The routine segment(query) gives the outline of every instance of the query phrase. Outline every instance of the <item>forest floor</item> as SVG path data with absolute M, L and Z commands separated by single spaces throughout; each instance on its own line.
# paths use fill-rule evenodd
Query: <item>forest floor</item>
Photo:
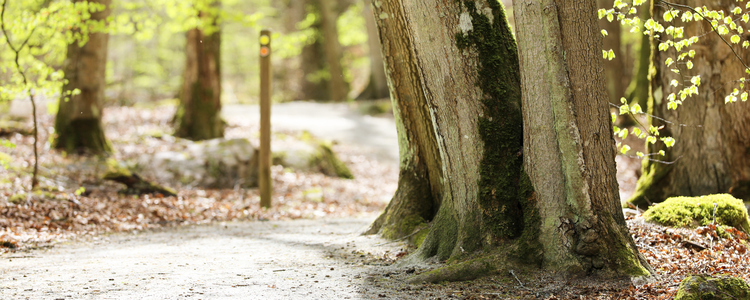
M 398 260 L 415 249 L 398 242 L 387 242 L 377 237 L 360 235 L 388 202 L 397 185 L 397 162 L 384 146 L 351 140 L 368 135 L 394 141 L 385 119 L 358 116 L 345 106 L 326 109 L 309 104 L 273 111 L 281 115 L 313 111 L 330 126 L 312 134 L 340 140 L 334 149 L 355 174 L 355 180 L 332 178 L 320 174 L 293 172 L 275 166 L 273 170 L 275 193 L 273 209 L 260 210 L 256 189 L 207 190 L 178 187 L 178 197 L 143 196 L 137 197 L 119 195 L 119 185 L 101 180 L 100 160 L 48 150 L 53 117 L 45 114 L 41 118 L 41 181 L 44 192 L 17 197 L 30 185 L 28 170 L 32 160 L 31 137 L 16 133 L 0 137 L 16 144 L 16 148 L 1 148 L 13 159 L 9 167 L 0 169 L 0 293 L 2 299 L 163 299 L 183 298 L 342 299 L 664 299 L 673 298 L 680 280 L 690 274 L 732 275 L 750 280 L 750 262 L 745 235 L 735 231 L 730 238 L 718 238 L 715 228 L 677 229 L 644 223 L 637 211 L 626 211 L 629 228 L 641 252 L 658 273 L 649 281 L 603 281 L 599 279 L 557 280 L 555 274 L 524 270 L 500 270 L 496 275 L 469 282 L 407 285 L 402 282 L 410 276 L 438 267 L 439 263 L 405 267 Z M 124 162 L 138 155 L 171 149 L 168 122 L 175 108 L 160 105 L 146 108 L 114 107 L 105 109 L 105 129 L 116 151 L 114 158 Z M 241 113 L 244 107 L 234 107 L 228 117 L 227 137 L 257 139 L 253 120 Z M 621 192 L 634 184 L 636 160 L 618 157 Z M 340 133 L 355 128 L 370 130 L 362 134 Z M 274 125 L 274 129 L 293 131 L 297 128 L 284 128 L 283 122 Z M 321 196 L 310 200 L 307 191 L 315 190 Z M 81 185 L 91 187 L 79 195 L 75 192 Z

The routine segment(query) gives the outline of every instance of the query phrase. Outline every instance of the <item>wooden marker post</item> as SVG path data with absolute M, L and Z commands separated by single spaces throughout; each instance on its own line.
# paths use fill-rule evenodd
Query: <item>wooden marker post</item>
M 271 102 L 270 98 L 271 88 L 271 73 L 270 58 L 271 50 L 270 43 L 271 39 L 269 30 L 262 30 L 260 34 L 260 138 L 259 161 L 259 178 L 260 200 L 261 207 L 266 208 L 271 208 L 272 186 L 272 182 L 270 173 L 271 159 L 271 151 L 270 147 L 271 135 L 270 125 Z

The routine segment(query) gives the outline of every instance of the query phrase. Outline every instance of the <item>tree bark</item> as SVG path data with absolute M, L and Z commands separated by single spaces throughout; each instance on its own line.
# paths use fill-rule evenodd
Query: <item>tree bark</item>
M 385 74 L 383 58 L 381 54 L 380 43 L 379 37 L 377 31 L 377 27 L 371 6 L 371 1 L 364 1 L 367 3 L 363 10 L 368 36 L 368 42 L 370 57 L 370 74 L 368 83 L 364 90 L 356 98 L 357 100 L 376 99 L 389 98 L 389 91 Z
M 224 131 L 224 124 L 220 116 L 221 108 L 221 70 L 220 65 L 221 31 L 216 16 L 203 12 L 199 12 L 199 17 L 208 20 L 209 28 L 196 28 L 189 30 L 186 34 L 186 63 L 183 75 L 183 83 L 180 92 L 180 105 L 175 116 L 175 136 L 195 140 L 203 140 L 223 137 Z M 218 6 L 220 2 L 216 0 L 210 5 Z
M 743 65 L 715 32 L 708 32 L 694 48 L 696 52 L 693 70 L 687 69 L 684 64 L 677 64 L 681 74 L 674 74 L 664 63 L 668 56 L 675 56 L 673 47 L 668 52 L 656 51 L 659 41 L 652 38 L 651 45 L 652 57 L 651 92 L 649 102 L 649 113 L 670 122 L 670 124 L 653 117 L 651 121 L 653 126 L 665 126 L 660 135 L 671 136 L 677 141 L 673 148 L 666 149 L 661 142 L 648 147 L 649 152 L 666 151 L 667 157 L 660 160 L 675 162 L 670 164 L 653 161 L 644 161 L 635 194 L 628 202 L 645 208 L 650 202 L 660 202 L 671 196 L 694 196 L 729 192 L 741 199 L 750 200 L 750 104 L 740 101 L 730 104 L 724 104 L 724 97 L 730 94 L 734 88 L 740 88 L 736 80 L 746 76 Z M 700 94 L 688 98 L 675 110 L 669 110 L 667 96 L 678 91 L 680 87 L 670 86 L 671 80 L 688 81 L 696 74 L 701 76 Z M 677 3 L 693 6 L 701 6 L 728 11 L 735 6 L 735 2 L 723 0 L 718 2 L 696 1 L 677 1 Z M 710 30 L 710 24 L 693 22 L 685 26 L 685 36 L 703 35 Z M 661 20 L 666 8 L 660 5 L 653 5 L 652 15 Z M 735 49 L 745 63 L 750 61 L 750 54 L 735 44 Z M 663 33 L 662 39 L 667 39 Z
M 544 250 L 544 265 L 548 268 L 576 273 L 601 270 L 630 275 L 648 275 L 650 270 L 645 260 L 638 252 L 629 234 L 620 207 L 614 157 L 616 153 L 609 114 L 606 92 L 602 89 L 605 79 L 600 57 L 601 35 L 596 24 L 595 3 L 583 0 L 548 0 L 542 1 L 524 0 L 514 5 L 523 75 L 524 113 L 524 143 L 525 167 L 537 192 L 539 213 L 541 220 L 539 238 Z
M 559 21 L 554 2 L 546 1 L 546 5 L 529 1 L 518 4 L 515 16 L 522 44 L 521 53 L 525 59 L 523 81 L 519 69 L 518 52 L 501 4 L 493 0 L 424 2 L 400 0 L 382 0 L 375 8 L 398 127 L 401 158 L 399 188 L 393 200 L 374 224 L 371 232 L 380 231 L 390 238 L 411 234 L 414 229 L 404 216 L 417 216 L 428 222 L 419 250 L 408 259 L 422 260 L 432 257 L 456 263 L 477 254 L 480 258 L 414 277 L 413 282 L 469 279 L 518 263 L 535 265 L 572 274 L 590 273 L 601 269 L 614 274 L 641 275 L 648 274 L 627 231 L 619 204 L 614 168 L 614 142 L 611 131 L 600 58 L 601 40 L 594 15 L 595 3 L 557 3 L 564 10 Z M 527 94 L 523 105 L 536 106 L 529 112 L 521 112 L 521 81 Z M 411 198 L 401 195 L 411 191 L 428 196 Z M 590 12 L 590 18 L 572 12 L 576 9 Z M 566 63 L 582 67 L 567 69 Z M 561 56 L 564 50 L 569 51 L 568 58 Z M 541 42 L 543 51 L 535 50 Z M 524 157 L 529 176 L 524 170 Z
M 59 107 L 55 122 L 55 131 L 54 148 L 69 152 L 80 151 L 86 151 L 97 154 L 108 153 L 112 150 L 110 145 L 105 136 L 101 122 L 104 98 L 104 91 L 106 86 L 105 77 L 109 34 L 105 33 L 91 33 L 86 43 L 82 46 L 76 42 L 68 46 L 64 68 L 66 84 L 64 84 L 59 102 Z M 111 11 L 111 0 L 101 0 L 96 2 L 107 6 L 105 10 L 91 14 L 91 20 L 101 21 L 106 19 Z M 70 93 L 76 89 L 80 90 L 80 94 Z

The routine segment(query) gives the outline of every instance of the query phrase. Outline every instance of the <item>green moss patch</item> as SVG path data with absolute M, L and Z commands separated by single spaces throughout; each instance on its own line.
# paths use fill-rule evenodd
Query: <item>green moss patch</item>
M 523 161 L 520 154 L 523 146 L 523 126 L 521 110 L 520 70 L 515 40 L 508 24 L 504 9 L 498 1 L 488 1 L 492 14 L 492 20 L 472 1 L 460 1 L 471 18 L 471 31 L 456 33 L 456 42 L 459 49 L 466 51 L 476 51 L 479 62 L 478 71 L 479 79 L 477 83 L 485 95 L 481 100 L 484 107 L 484 114 L 478 120 L 478 130 L 484 145 L 484 153 L 481 163 L 478 200 L 482 211 L 482 218 L 485 224 L 491 224 L 490 232 L 497 238 L 518 238 L 523 230 L 523 215 L 519 197 L 519 178 Z
M 716 194 L 707 196 L 693 197 L 672 197 L 661 203 L 651 207 L 643 215 L 646 220 L 658 223 L 666 226 L 679 227 L 689 227 L 704 226 L 710 224 L 715 220 L 718 225 L 725 225 L 737 228 L 746 232 L 750 232 L 750 222 L 748 218 L 747 210 L 742 201 L 728 194 Z
M 687 276 L 680 284 L 675 300 L 707 300 L 740 299 L 750 299 L 750 285 L 740 278 L 717 278 L 705 275 Z

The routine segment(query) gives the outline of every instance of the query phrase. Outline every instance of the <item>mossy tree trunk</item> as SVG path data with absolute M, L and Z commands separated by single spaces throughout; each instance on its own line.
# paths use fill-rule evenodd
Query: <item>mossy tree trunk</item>
M 175 116 L 175 136 L 195 140 L 202 140 L 223 137 L 224 131 L 224 124 L 220 116 L 221 108 L 221 70 L 220 65 L 221 31 L 215 13 L 200 11 L 198 16 L 205 20 L 208 25 L 203 28 L 196 28 L 189 30 L 186 34 L 186 63 L 183 75 L 183 81 L 180 93 L 180 104 Z M 213 0 L 209 6 L 213 8 L 218 7 L 221 1 Z
M 105 135 L 101 121 L 106 83 L 105 75 L 109 34 L 105 33 L 91 33 L 86 43 L 81 47 L 77 42 L 68 46 L 64 68 L 66 83 L 63 87 L 59 101 L 59 107 L 55 122 L 55 131 L 54 148 L 69 152 L 82 151 L 98 154 L 111 152 L 111 147 Z M 91 20 L 105 20 L 111 12 L 110 0 L 95 1 L 108 6 L 105 10 L 92 14 Z M 77 88 L 81 93 L 69 94 Z
M 660 202 L 671 196 L 694 196 L 729 192 L 739 199 L 750 200 L 750 103 L 740 101 L 724 105 L 724 97 L 730 94 L 734 88 L 740 88 L 736 80 L 746 76 L 743 65 L 724 42 L 713 32 L 706 34 L 707 24 L 694 22 L 685 27 L 685 36 L 701 36 L 700 43 L 692 48 L 696 51 L 693 70 L 687 69 L 684 64 L 676 64 L 681 74 L 676 74 L 664 65 L 668 56 L 675 56 L 673 47 L 667 52 L 655 50 L 660 41 L 651 39 L 652 59 L 651 90 L 648 112 L 671 123 L 654 118 L 649 121 L 655 126 L 665 126 L 660 135 L 674 137 L 677 141 L 674 147 L 666 149 L 661 142 L 647 147 L 650 153 L 666 150 L 667 156 L 659 160 L 674 161 L 671 165 L 655 161 L 644 161 L 640 178 L 635 192 L 629 203 L 643 207 L 651 203 Z M 669 94 L 678 92 L 680 88 L 669 85 L 672 79 L 688 83 L 693 75 L 701 75 L 700 94 L 687 98 L 675 111 L 667 108 Z M 711 9 L 721 9 L 728 11 L 736 5 L 732 0 L 722 0 L 717 2 L 697 1 L 678 1 L 677 3 L 698 6 L 705 5 Z M 665 12 L 663 5 L 654 5 L 651 14 L 660 20 Z M 735 49 L 745 62 L 750 62 L 750 53 L 736 45 Z M 677 18 L 676 23 L 683 26 Z
M 604 78 L 588 76 L 602 73 L 600 57 L 601 41 L 592 32 L 599 34 L 594 12 L 595 3 L 556 3 L 570 14 L 560 18 L 563 32 L 570 31 L 572 40 L 561 40 L 557 12 L 542 14 L 542 7 L 556 7 L 554 2 L 521 4 L 515 15 L 520 37 L 525 38 L 527 47 L 521 49 L 524 66 L 532 69 L 522 80 L 516 46 L 501 5 L 495 0 L 458 1 L 446 0 L 427 3 L 421 1 L 383 0 L 375 8 L 399 135 L 401 167 L 398 191 L 384 213 L 376 220 L 369 232 L 380 232 L 390 239 L 412 234 L 420 221 L 429 222 L 419 249 L 409 259 L 420 260 L 433 257 L 455 263 L 478 254 L 478 259 L 417 276 L 413 281 L 467 280 L 518 262 L 578 274 L 604 269 L 617 274 L 640 275 L 648 274 L 627 231 L 619 204 L 614 168 L 614 143 L 608 119 L 606 93 L 602 88 Z M 522 81 L 526 92 L 539 96 L 525 99 L 524 105 L 536 105 L 536 111 L 525 115 L 544 114 L 544 118 L 528 119 L 527 144 L 524 148 L 524 118 L 521 109 Z M 591 18 L 570 15 L 574 8 L 588 9 Z M 582 64 L 584 70 L 565 69 L 566 64 Z M 584 89 L 575 94 L 565 88 L 571 85 Z M 585 48 L 589 43 L 587 39 L 598 41 L 598 47 Z M 561 50 L 569 50 L 572 57 L 565 61 Z M 526 162 L 531 178 L 524 171 L 524 154 L 528 152 Z M 568 119 L 555 121 L 552 107 L 559 109 L 554 114 Z M 584 142 L 592 148 L 584 150 L 575 142 Z M 576 120 L 573 108 L 585 113 Z M 552 71 L 545 73 L 550 58 Z M 575 136 L 568 126 L 578 128 Z M 557 27 L 557 35 L 549 33 Z
M 379 37 L 377 31 L 377 27 L 371 6 L 371 1 L 364 1 L 367 3 L 363 10 L 363 14 L 368 35 L 368 46 L 370 54 L 370 74 L 368 83 L 364 90 L 357 96 L 357 100 L 378 99 L 389 98 L 389 90 L 383 64 L 383 59 L 381 53 Z

